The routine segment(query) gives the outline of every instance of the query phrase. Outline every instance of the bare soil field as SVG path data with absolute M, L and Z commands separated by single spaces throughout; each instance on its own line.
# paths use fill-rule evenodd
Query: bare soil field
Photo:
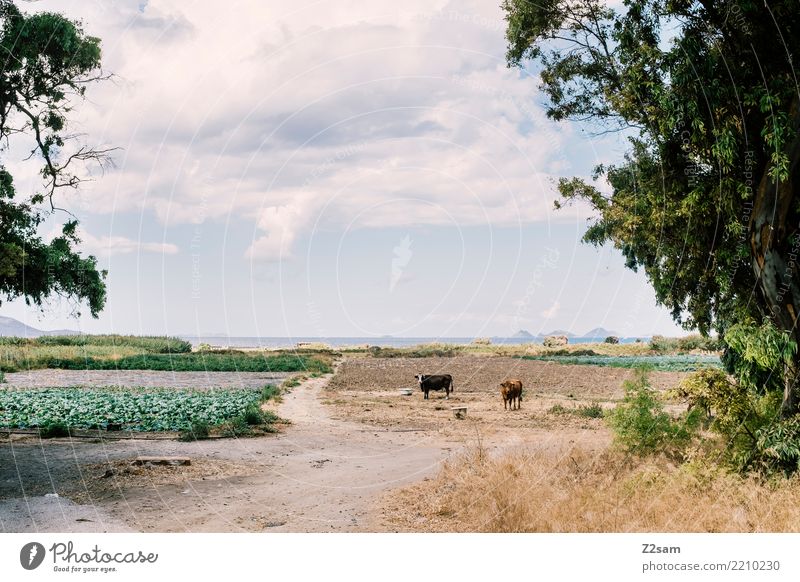
M 497 433 L 508 434 L 517 439 L 530 437 L 530 431 L 544 431 L 550 438 L 552 431 L 569 429 L 573 434 L 588 430 L 606 433 L 602 420 L 568 413 L 556 414 L 549 412 L 556 404 L 569 410 L 595 403 L 608 408 L 623 395 L 622 382 L 633 377 L 634 372 L 630 369 L 569 365 L 504 357 L 459 356 L 446 358 L 353 358 L 345 360 L 324 392 L 325 403 L 333 407 L 335 417 L 377 426 L 399 429 L 434 431 L 445 435 L 487 438 Z M 430 399 L 425 402 L 414 377 L 417 373 L 452 374 L 455 390 L 447 401 L 444 392 L 431 392 Z M 523 381 L 523 400 L 520 410 L 504 410 L 499 390 L 500 382 L 510 378 L 517 378 Z M 678 372 L 653 372 L 650 377 L 655 389 L 666 389 L 679 382 L 686 374 Z M 468 407 L 465 420 L 455 419 L 452 407 Z M 412 390 L 410 397 L 400 394 L 405 387 Z M 607 439 L 600 435 L 599 444 Z

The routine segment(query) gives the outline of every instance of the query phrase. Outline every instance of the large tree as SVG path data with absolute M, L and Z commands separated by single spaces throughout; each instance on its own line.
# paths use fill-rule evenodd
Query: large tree
M 596 168 L 592 180 L 573 178 L 559 180 L 562 201 L 585 200 L 597 212 L 583 239 L 598 245 L 610 242 L 622 251 L 628 267 L 644 270 L 655 289 L 658 301 L 672 310 L 673 317 L 688 329 L 722 331 L 735 321 L 769 319 L 800 344 L 797 320 L 800 303 L 800 134 L 800 102 L 793 58 L 800 54 L 800 5 L 797 0 L 627 0 L 617 11 L 599 0 L 505 0 L 509 65 L 521 66 L 533 60 L 539 68 L 549 116 L 554 120 L 577 120 L 595 125 L 598 131 L 620 130 L 631 144 L 623 161 L 612 166 Z M 798 411 L 797 385 L 800 362 L 797 357 L 786 365 L 782 412 L 786 416 Z
M 103 77 L 100 67 L 100 40 L 84 33 L 80 25 L 58 14 L 48 13 L 24 14 L 9 0 L 0 0 L 0 160 L 0 301 L 23 297 L 28 302 L 40 306 L 47 297 L 57 295 L 88 303 L 91 314 L 96 317 L 105 304 L 105 272 L 98 270 L 95 256 L 82 257 L 75 247 L 80 242 L 76 234 L 77 220 L 57 206 L 59 192 L 79 187 L 87 163 L 105 164 L 110 150 L 83 145 L 80 136 L 67 131 L 67 116 L 77 100 L 83 98 L 86 85 Z M 7 168 L 8 156 L 23 147 L 28 154 L 23 163 L 40 163 L 41 188 L 22 196 L 16 191 L 12 174 Z M 53 214 L 64 214 L 60 235 L 46 242 L 39 231 L 42 224 Z

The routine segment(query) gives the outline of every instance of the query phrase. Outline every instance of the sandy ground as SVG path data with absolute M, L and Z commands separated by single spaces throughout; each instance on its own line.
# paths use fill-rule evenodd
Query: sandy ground
M 277 412 L 292 423 L 280 435 L 248 439 L 223 439 L 186 443 L 168 440 L 96 442 L 56 439 L 44 443 L 32 438 L 6 440 L 0 447 L 0 525 L 5 532 L 46 531 L 117 531 L 178 532 L 273 531 L 310 532 L 339 531 L 380 531 L 383 527 L 373 503 L 384 490 L 420 480 L 435 473 L 446 456 L 461 444 L 414 432 L 400 432 L 333 420 L 318 396 L 328 378 L 309 379 L 285 397 Z M 191 467 L 141 469 L 137 476 L 120 472 L 136 455 L 188 456 L 194 461 Z M 46 493 L 58 493 L 60 498 L 45 497 Z M 110 468 L 115 474 L 104 477 Z

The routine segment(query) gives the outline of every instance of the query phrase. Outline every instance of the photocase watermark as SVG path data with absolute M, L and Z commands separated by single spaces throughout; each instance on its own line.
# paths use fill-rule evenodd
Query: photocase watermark
M 33 570 L 39 567 L 42 563 L 46 554 L 44 546 L 37 542 L 30 542 L 23 546 L 20 552 L 20 563 L 23 568 L 27 570 Z
M 743 13 L 740 5 L 735 2 L 729 5 L 724 24 L 725 27 L 732 28 L 736 27 L 743 31 L 746 36 L 752 36 L 752 29 L 747 19 Z
M 439 11 L 426 13 L 418 13 L 416 17 L 420 20 L 450 22 L 456 24 L 471 24 L 495 32 L 504 32 L 507 23 L 501 18 L 496 18 L 484 16 L 480 14 L 471 12 L 462 12 L 453 10 Z
M 560 258 L 560 252 L 555 248 L 545 247 L 544 252 L 540 257 L 533 272 L 524 294 L 521 300 L 517 303 L 517 307 L 513 319 L 512 328 L 518 328 L 521 320 L 528 312 L 533 298 L 537 290 L 544 286 L 543 278 L 545 271 L 555 269 Z
M 208 212 L 208 201 L 214 180 L 214 176 L 207 176 L 202 180 L 201 187 L 202 193 L 190 242 L 191 276 L 191 285 L 190 298 L 198 301 L 201 297 L 201 255 L 203 228 Z
M 789 253 L 787 257 L 788 258 L 781 282 L 781 286 L 778 289 L 776 297 L 776 305 L 771 306 L 774 314 L 778 315 L 780 311 L 779 305 L 782 305 L 785 296 L 790 291 L 795 274 L 796 269 L 798 266 L 798 251 L 800 251 L 800 236 L 795 236 Z
M 345 147 L 341 148 L 313 168 L 303 182 L 303 187 L 307 187 L 335 167 L 337 163 L 341 162 L 349 158 L 366 149 L 368 144 L 366 141 L 349 144 Z
M 58 572 L 85 573 L 108 573 L 118 571 L 117 565 L 128 564 L 153 564 L 159 559 L 159 553 L 139 551 L 106 551 L 96 544 L 86 551 L 78 549 L 72 541 L 54 543 L 48 550 L 40 542 L 29 542 L 20 549 L 20 565 L 26 570 L 33 570 L 41 566 L 49 553 L 52 559 L 53 571 Z
M 414 254 L 411 249 L 412 241 L 408 234 L 393 248 L 393 258 L 391 262 L 391 275 L 389 288 L 389 292 L 392 293 L 402 277 L 405 268 L 409 263 Z

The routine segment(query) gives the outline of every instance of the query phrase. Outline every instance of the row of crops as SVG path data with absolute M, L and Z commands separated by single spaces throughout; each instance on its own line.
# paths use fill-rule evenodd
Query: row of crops
M 121 431 L 183 431 L 199 424 L 215 426 L 231 420 L 243 418 L 250 413 L 259 414 L 259 404 L 275 394 L 276 390 L 272 385 L 262 388 L 215 389 L 202 391 L 164 388 L 143 389 L 88 388 L 0 389 L 0 427 L 21 429 L 43 427 L 55 424 L 62 424 L 72 428 L 105 429 L 110 425 L 117 425 Z M 264 417 L 262 421 L 275 420 Z
M 715 355 L 685 355 L 612 356 L 594 355 L 568 356 L 554 355 L 533 355 L 518 356 L 523 359 L 558 362 L 564 364 L 584 365 L 627 368 L 645 367 L 657 371 L 665 371 L 686 372 L 695 371 L 702 368 L 720 368 L 721 364 L 719 357 Z

